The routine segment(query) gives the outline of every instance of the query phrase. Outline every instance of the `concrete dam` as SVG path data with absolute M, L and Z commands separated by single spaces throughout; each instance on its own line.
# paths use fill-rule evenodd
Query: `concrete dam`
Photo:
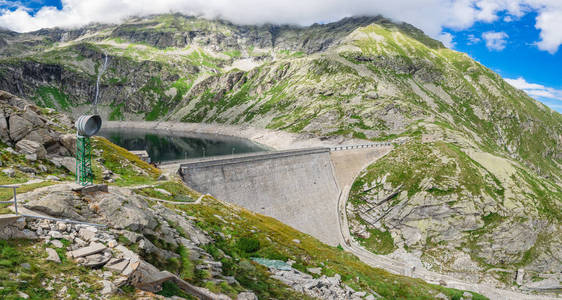
M 256 153 L 190 160 L 180 165 L 179 173 L 186 184 L 201 192 L 210 194 L 219 199 L 238 205 L 255 212 L 275 218 L 332 246 L 338 245 L 342 240 L 340 229 L 339 203 L 342 190 L 349 187 L 359 172 L 370 163 L 389 152 L 393 147 L 387 143 L 331 148 L 314 148 Z

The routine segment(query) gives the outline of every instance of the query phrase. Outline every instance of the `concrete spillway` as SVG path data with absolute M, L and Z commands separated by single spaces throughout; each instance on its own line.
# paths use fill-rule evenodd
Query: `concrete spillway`
M 330 245 L 335 246 L 341 242 L 338 208 L 340 186 L 349 184 L 350 179 L 366 164 L 387 153 L 391 147 L 380 147 L 368 149 L 348 151 L 349 155 L 343 155 L 346 151 L 330 152 L 330 148 L 315 148 L 272 152 L 192 160 L 180 165 L 180 175 L 186 184 L 201 192 L 208 193 L 219 199 L 236 204 L 252 211 L 273 217 L 301 231 L 309 234 Z

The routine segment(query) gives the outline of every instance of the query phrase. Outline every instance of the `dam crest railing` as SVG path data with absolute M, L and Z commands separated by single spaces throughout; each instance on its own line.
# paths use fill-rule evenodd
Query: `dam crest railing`
M 391 142 L 382 142 L 363 144 L 347 145 L 327 147 L 319 147 L 296 149 L 285 150 L 277 151 L 271 151 L 257 152 L 236 154 L 232 155 L 223 155 L 203 157 L 192 158 L 164 161 L 159 164 L 166 165 L 179 164 L 201 160 L 223 160 L 233 158 L 247 157 L 268 155 L 273 153 L 284 152 L 290 155 L 290 153 L 301 153 L 302 151 L 322 149 L 329 149 L 329 151 L 339 151 L 352 150 L 391 146 L 395 144 L 402 144 L 404 141 L 395 141 Z
M 388 146 L 392 146 L 394 144 L 391 142 L 381 142 L 377 143 L 362 144 L 354 145 L 347 145 L 331 147 L 330 148 L 331 151 L 353 150 L 358 149 L 371 148 Z

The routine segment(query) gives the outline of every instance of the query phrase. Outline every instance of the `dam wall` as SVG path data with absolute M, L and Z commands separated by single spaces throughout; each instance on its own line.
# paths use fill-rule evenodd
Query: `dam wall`
M 333 169 L 329 148 L 309 148 L 308 149 L 277 151 L 271 152 L 193 160 L 180 165 L 179 174 L 187 185 L 201 192 L 210 194 L 219 199 L 238 205 L 255 212 L 275 218 L 305 233 L 309 234 L 330 245 L 335 246 L 340 242 L 340 230 L 337 206 L 340 192 Z

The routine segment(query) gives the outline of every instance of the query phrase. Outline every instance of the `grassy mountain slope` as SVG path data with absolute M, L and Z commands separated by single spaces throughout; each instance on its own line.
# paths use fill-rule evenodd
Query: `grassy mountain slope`
M 469 278 L 488 281 L 485 269 L 502 268 L 506 271 L 489 279 L 499 284 L 511 284 L 508 273 L 522 267 L 538 274 L 548 273 L 560 268 L 560 220 L 562 169 L 562 116 L 509 85 L 498 75 L 464 54 L 447 49 L 408 24 L 395 24 L 381 17 L 349 18 L 336 23 L 306 27 L 280 26 L 239 26 L 221 21 L 212 21 L 175 15 L 164 15 L 147 18 L 134 18 L 121 25 L 97 25 L 71 31 L 47 30 L 26 34 L 2 33 L 6 45 L 0 52 L 0 87 L 35 100 L 40 105 L 76 113 L 91 110 L 95 81 L 107 53 L 110 66 L 101 78 L 100 113 L 109 119 L 135 119 L 242 124 L 327 137 L 340 136 L 376 140 L 403 138 L 410 141 L 364 172 L 354 187 L 349 212 L 355 219 L 355 235 L 367 245 L 374 245 L 373 238 L 386 241 L 385 251 L 403 249 L 415 255 L 429 268 L 460 273 Z M 378 206 L 377 202 L 401 185 L 401 192 L 394 199 Z M 462 255 L 464 260 L 456 263 L 450 259 Z M 363 215 L 362 209 L 369 210 L 372 216 Z
M 142 251 L 141 241 L 132 241 L 120 234 L 117 240 L 160 268 L 174 273 L 192 284 L 205 287 L 214 292 L 226 294 L 234 298 L 241 292 L 250 290 L 261 298 L 290 299 L 312 299 L 300 291 L 296 291 L 273 276 L 267 268 L 255 263 L 250 259 L 255 257 L 295 261 L 292 267 L 316 277 L 340 275 L 342 282 L 357 291 L 364 291 L 368 294 L 376 293 L 383 299 L 432 299 L 440 293 L 450 298 L 459 299 L 465 292 L 436 285 L 427 284 L 422 280 L 391 274 L 383 270 L 370 267 L 354 256 L 336 247 L 331 247 L 276 220 L 243 209 L 199 193 L 174 180 L 158 180 L 160 171 L 126 150 L 111 143 L 104 138 L 94 137 L 93 142 L 93 164 L 94 182 L 129 187 L 136 193 L 146 196 L 147 207 L 157 206 L 156 198 L 167 200 L 166 207 L 187 212 L 186 219 L 195 220 L 194 225 L 211 238 L 213 242 L 200 246 L 222 265 L 220 276 L 232 276 L 232 282 L 211 280 L 218 275 L 196 268 L 203 258 L 192 256 L 186 248 L 175 247 L 165 241 L 175 237 L 164 235 L 152 238 L 153 246 L 176 252 L 181 259 L 169 259 L 165 262 L 159 261 L 155 254 L 147 254 Z M 45 249 L 49 241 L 35 240 L 0 240 L 0 298 L 5 299 L 22 299 L 25 295 L 31 299 L 49 299 L 58 297 L 104 299 L 110 295 L 101 295 L 103 271 L 79 266 L 66 256 L 67 247 L 71 242 L 62 238 L 63 247 L 56 250 L 62 263 L 47 262 Z M 22 154 L 17 153 L 7 144 L 0 141 L 0 184 L 21 184 L 20 194 L 40 187 L 74 181 L 74 176 L 62 167 L 57 167 L 48 159 L 29 160 Z M 56 132 L 57 139 L 72 130 L 60 122 L 61 114 L 46 109 L 42 110 L 19 99 L 22 109 L 6 103 L 6 99 L 15 99 L 12 95 L 2 92 L 0 99 L 2 111 L 10 109 L 12 119 L 24 110 L 38 110 L 38 117 L 46 119 L 45 128 Z M 111 299 L 132 299 L 139 295 L 133 286 L 125 285 L 111 295 Z M 163 295 L 170 296 L 177 294 L 183 296 L 174 285 L 164 284 Z M 10 200 L 11 195 L 0 190 L 0 201 Z M 198 204 L 185 205 L 185 200 L 202 199 Z M 170 226 L 180 228 L 168 220 L 156 227 Z M 175 228 L 184 239 L 192 233 Z M 318 267 L 321 274 L 311 273 L 307 268 Z M 111 170 L 112 178 L 111 182 L 103 175 Z M 3 203 L 0 214 L 9 213 Z M 472 299 L 486 299 L 480 295 L 474 293 Z M 57 181 L 46 180 L 53 175 L 57 175 Z M 39 181 L 34 184 L 25 184 L 32 179 Z M 47 197 L 58 197 L 56 192 Z M 139 185 L 143 185 L 143 189 L 134 189 Z M 32 169 L 32 173 L 21 170 Z M 65 199 L 59 199 L 62 206 Z

